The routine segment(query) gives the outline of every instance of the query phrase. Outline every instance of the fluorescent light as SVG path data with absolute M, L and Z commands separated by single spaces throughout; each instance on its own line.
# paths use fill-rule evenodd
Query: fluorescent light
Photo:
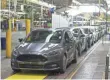
M 50 8 L 57 7 L 51 4 L 49 4 L 45 2 L 38 0 L 26 0 L 28 1 L 32 3 L 33 3 L 43 6 Z
M 96 6 L 79 6 L 79 7 L 75 9 L 73 5 L 73 8 L 69 10 L 65 11 L 68 12 L 69 15 L 75 16 L 81 13 L 87 12 L 86 13 L 101 12 L 105 12 L 107 11 L 103 8 L 100 9 Z M 70 5 L 70 7 L 71 7 L 71 6 Z
M 75 0 L 72 0 L 72 2 L 76 4 L 81 5 L 81 3 Z
M 38 4 L 46 7 L 51 8 L 56 7 L 54 5 L 46 3 L 47 2 L 38 1 Z
M 79 11 L 79 9 L 71 9 L 66 11 L 66 13 L 67 11 L 69 15 L 75 16 L 83 12 Z
M 92 12 L 105 12 L 107 11 L 103 8 L 100 9 L 96 6 L 81 6 L 79 7 L 80 11 L 85 12 L 89 12 L 87 13 Z

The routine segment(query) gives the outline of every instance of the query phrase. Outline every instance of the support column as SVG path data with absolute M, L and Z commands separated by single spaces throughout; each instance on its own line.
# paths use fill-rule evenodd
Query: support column
M 31 23 L 29 19 L 26 19 L 26 34 L 27 36 L 30 32 L 30 28 L 31 24 L 29 23 Z
M 11 52 L 12 50 L 11 45 L 12 47 L 11 42 L 12 35 L 11 32 L 11 20 L 9 20 L 8 23 L 9 23 L 9 27 L 7 31 L 6 32 L 6 57 L 9 58 L 11 57 Z

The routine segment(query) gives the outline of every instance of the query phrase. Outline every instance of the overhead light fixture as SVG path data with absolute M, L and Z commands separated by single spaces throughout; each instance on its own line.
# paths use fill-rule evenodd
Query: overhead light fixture
M 55 5 L 51 4 L 49 4 L 45 2 L 38 0 L 26 0 L 28 1 L 32 3 L 33 3 L 46 7 L 50 8 L 57 7 Z
M 76 4 L 81 5 L 81 3 L 76 0 L 72 0 L 72 2 Z

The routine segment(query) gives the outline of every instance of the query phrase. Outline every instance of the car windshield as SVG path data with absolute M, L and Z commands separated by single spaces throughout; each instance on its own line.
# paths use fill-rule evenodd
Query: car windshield
M 95 32 L 95 29 L 91 29 L 91 32 Z
M 73 33 L 78 33 L 78 29 L 73 29 Z
M 85 34 L 88 34 L 89 32 L 90 31 L 86 28 L 83 28 Z
M 32 31 L 25 40 L 25 42 L 33 43 L 31 42 L 35 43 L 34 42 L 44 43 L 45 42 L 56 43 L 60 43 L 61 41 L 62 35 L 62 31 L 53 31 L 55 32 L 51 31 Z

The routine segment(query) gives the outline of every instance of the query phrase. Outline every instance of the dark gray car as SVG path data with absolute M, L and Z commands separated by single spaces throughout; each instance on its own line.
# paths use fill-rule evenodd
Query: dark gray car
M 87 40 L 88 44 L 88 47 L 91 47 L 94 43 L 94 39 L 93 34 L 89 28 L 89 26 L 85 26 L 81 28 L 83 29 L 85 35 L 89 38 Z
M 11 62 L 11 66 L 14 71 L 18 71 L 26 69 L 29 70 L 55 70 L 59 69 L 61 73 L 62 72 L 65 72 L 68 62 L 69 64 L 72 61 L 77 62 L 78 52 L 76 48 L 75 49 L 76 43 L 73 37 L 73 36 L 69 30 L 65 29 L 58 29 L 54 30 L 46 29 L 38 29 L 33 31 L 22 41 L 20 45 L 15 48 L 12 53 Z
M 73 34 L 76 39 L 77 44 L 78 44 L 77 48 L 78 50 L 78 54 L 81 55 L 82 51 L 86 50 L 87 52 L 88 49 L 87 36 L 84 35 L 84 31 L 79 27 L 74 27 L 70 29 L 70 30 Z

